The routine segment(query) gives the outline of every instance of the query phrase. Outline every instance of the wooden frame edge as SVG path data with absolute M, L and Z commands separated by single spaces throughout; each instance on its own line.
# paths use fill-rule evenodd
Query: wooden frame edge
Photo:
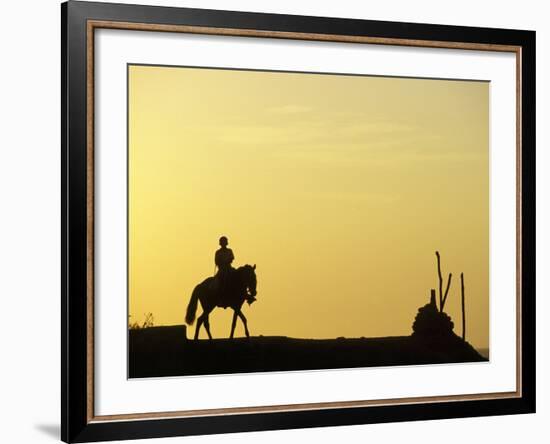
M 132 420 L 178 418 L 192 418 L 208 416 L 225 416 L 243 414 L 252 414 L 323 410 L 346 408 L 379 407 L 397 405 L 407 405 L 421 403 L 431 403 L 454 402 L 488 400 L 519 398 L 521 395 L 517 392 L 505 392 L 482 394 L 440 396 L 398 398 L 381 400 L 346 401 L 296 404 L 273 405 L 265 406 L 191 410 L 122 414 L 94 416 L 90 422 L 93 423 Z
M 219 415 L 232 415 L 246 413 L 292 412 L 297 411 L 413 404 L 418 403 L 429 403 L 518 398 L 522 397 L 521 346 L 521 171 L 522 140 L 521 135 L 522 112 L 521 108 L 522 90 L 521 78 L 522 62 L 521 58 L 522 48 L 518 45 L 508 45 L 373 37 L 258 30 L 178 25 L 170 25 L 101 20 L 87 20 L 87 128 L 87 182 L 88 186 L 87 199 L 88 216 L 87 221 L 88 259 L 87 307 L 88 319 L 87 328 L 88 334 L 87 423 L 128 420 L 170 418 L 182 418 Z M 269 38 L 383 45 L 506 52 L 514 53 L 516 57 L 516 162 L 517 185 L 516 195 L 517 207 L 516 241 L 517 247 L 516 255 L 517 284 L 516 297 L 517 306 L 516 315 L 516 391 L 484 394 L 402 398 L 383 400 L 372 400 L 278 405 L 255 407 L 245 407 L 164 412 L 152 412 L 95 416 L 94 411 L 94 287 L 93 268 L 94 223 L 94 33 L 95 29 L 120 29 L 138 31 L 170 32 L 210 35 Z
M 154 24 L 134 22 L 99 20 L 89 19 L 88 26 L 92 31 L 97 28 L 139 31 L 183 33 L 209 35 L 267 38 L 345 43 L 350 43 L 420 47 L 450 49 L 459 49 L 504 52 L 518 52 L 522 47 L 515 45 L 489 44 L 483 43 L 457 42 L 430 40 L 408 39 L 345 35 L 275 31 L 201 26 Z
M 94 152 L 95 119 L 94 82 L 94 28 L 87 25 L 86 40 L 86 73 L 87 77 L 86 94 L 87 121 L 86 130 L 87 139 L 86 154 L 87 175 L 86 179 L 87 191 L 87 237 L 87 298 L 86 302 L 87 318 L 87 386 L 87 422 L 93 421 L 94 417 L 95 400 L 94 367 L 95 356 L 94 315 L 94 253 L 95 249 L 94 242 L 94 191 L 95 187 Z

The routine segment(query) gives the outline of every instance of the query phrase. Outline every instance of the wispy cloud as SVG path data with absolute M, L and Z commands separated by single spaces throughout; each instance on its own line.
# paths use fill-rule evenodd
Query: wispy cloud
M 296 105 L 291 104 L 282 106 L 270 108 L 269 110 L 271 113 L 283 115 L 287 115 L 302 114 L 310 112 L 312 110 L 311 107 L 300 105 Z
M 338 202 L 345 204 L 378 203 L 376 204 L 393 204 L 400 200 L 400 196 L 398 194 L 391 192 L 369 192 L 331 191 L 314 192 L 305 190 L 296 191 L 295 196 L 299 197 L 303 197 L 310 201 L 315 200 Z

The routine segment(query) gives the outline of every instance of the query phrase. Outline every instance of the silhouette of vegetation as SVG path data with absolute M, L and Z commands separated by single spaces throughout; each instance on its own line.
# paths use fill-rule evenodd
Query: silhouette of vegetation
M 141 324 L 136 321 L 133 322 L 129 321 L 129 329 L 132 330 L 137 330 L 142 329 L 149 328 L 154 326 L 154 318 L 152 313 L 148 313 L 144 314 L 145 319 L 144 320 Z M 129 316 L 130 320 L 131 316 Z

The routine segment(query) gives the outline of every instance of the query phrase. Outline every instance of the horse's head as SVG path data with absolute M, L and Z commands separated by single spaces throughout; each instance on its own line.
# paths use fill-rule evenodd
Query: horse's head
M 242 267 L 243 273 L 243 282 L 246 286 L 247 292 L 249 297 L 247 299 L 248 303 L 250 304 L 255 301 L 255 297 L 257 293 L 256 288 L 257 284 L 257 280 L 255 272 L 256 265 L 252 266 L 250 265 L 246 265 Z

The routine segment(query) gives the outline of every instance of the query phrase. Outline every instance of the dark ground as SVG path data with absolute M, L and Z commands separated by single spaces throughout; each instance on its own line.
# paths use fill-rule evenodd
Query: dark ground
M 154 327 L 129 331 L 129 378 L 239 373 L 277 371 L 325 369 L 427 364 L 488 361 L 469 344 L 453 334 L 444 340 L 432 340 L 413 335 L 409 336 L 377 338 L 343 338 L 323 340 L 315 339 L 298 339 L 280 336 L 222 339 L 192 341 L 186 339 L 186 326 L 171 326 L 167 327 Z

